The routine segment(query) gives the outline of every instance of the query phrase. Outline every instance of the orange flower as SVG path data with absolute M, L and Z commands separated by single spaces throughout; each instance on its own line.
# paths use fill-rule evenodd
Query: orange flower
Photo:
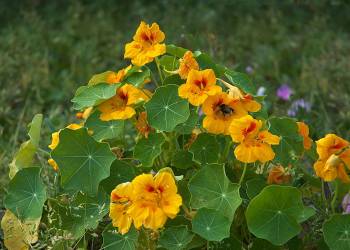
M 230 125 L 229 132 L 234 142 L 240 143 L 235 149 L 234 153 L 237 159 L 242 162 L 247 163 L 252 163 L 258 161 L 264 163 L 271 160 L 276 156 L 272 149 L 270 145 L 278 145 L 280 140 L 278 136 L 272 134 L 266 130 L 261 130 L 262 125 L 262 121 L 255 119 L 249 115 L 243 117 L 238 119 L 234 119 Z
M 309 136 L 309 129 L 308 125 L 303 122 L 297 122 L 298 127 L 299 131 L 299 133 L 303 138 L 303 142 L 304 148 L 305 150 L 309 150 L 312 146 L 312 140 Z
M 268 184 L 277 184 L 288 183 L 290 180 L 290 174 L 286 173 L 285 169 L 282 166 L 278 165 L 280 166 L 275 166 L 270 169 L 267 181 Z
M 221 87 L 216 85 L 216 77 L 214 72 L 212 69 L 208 69 L 201 71 L 196 70 L 192 69 L 188 75 L 186 83 L 181 85 L 178 90 L 179 96 L 183 98 L 188 100 L 192 105 L 197 106 L 203 104 L 207 97 L 220 93 L 222 91 Z
M 191 51 L 187 51 L 182 58 L 181 60 L 180 58 L 180 65 L 178 71 L 179 74 L 182 79 L 187 79 L 187 77 L 189 73 L 192 69 L 197 70 L 199 70 L 199 66 L 197 62 L 193 56 L 193 54 Z
M 132 218 L 127 212 L 128 208 L 132 205 L 132 199 L 133 191 L 131 183 L 127 182 L 128 183 L 123 183 L 118 185 L 111 193 L 111 199 L 109 217 L 112 218 L 112 222 L 113 226 L 118 228 L 119 233 L 124 234 L 128 232 L 132 223 Z
M 238 88 L 234 86 L 230 85 L 229 88 L 229 95 L 235 99 L 240 99 L 243 106 L 246 111 L 251 112 L 258 112 L 261 108 L 261 104 L 254 100 L 253 96 L 249 94 L 246 94 Z
M 114 120 L 118 120 L 122 119 L 123 120 L 128 119 L 135 115 L 135 109 L 131 106 L 137 103 L 143 101 L 147 101 L 149 98 L 140 90 L 133 86 L 129 84 L 125 84 L 117 90 L 117 94 L 113 97 L 102 103 L 97 107 L 101 112 L 100 119 L 104 121 Z
M 88 107 L 90 108 L 86 108 L 83 112 L 80 112 L 76 113 L 76 117 L 79 119 L 83 119 L 86 120 L 90 115 L 92 111 L 93 107 Z
M 148 138 L 148 136 L 152 129 L 149 125 L 147 119 L 147 113 L 145 112 L 141 112 L 139 115 L 139 116 L 136 123 L 136 128 L 140 134 L 146 138 Z
M 221 93 L 208 97 L 203 104 L 202 109 L 206 116 L 203 121 L 203 127 L 209 132 L 215 134 L 228 134 L 228 130 L 230 125 L 233 120 L 247 115 L 247 113 L 239 99 L 235 99 L 231 98 L 228 94 L 224 93 Z
M 350 167 L 350 153 L 349 142 L 341 138 L 334 134 L 327 134 L 325 137 L 317 141 L 316 142 L 317 148 L 317 152 L 319 156 L 319 160 L 315 162 L 314 167 L 317 176 L 321 178 L 325 181 L 332 181 L 337 178 L 341 179 L 344 182 L 350 182 L 350 179 L 347 173 L 346 174 L 345 166 Z
M 126 44 L 124 58 L 130 58 L 132 63 L 138 66 L 142 66 L 148 63 L 153 61 L 154 58 L 165 53 L 166 52 L 166 48 L 165 44 L 159 44 L 165 39 L 165 35 L 160 29 L 158 24 L 154 23 L 150 26 L 142 21 L 139 26 L 133 38 L 134 41 L 130 42 L 131 43 Z
M 131 69 L 131 65 L 129 65 L 129 66 L 120 70 L 116 73 L 117 72 L 112 72 L 107 75 L 106 78 L 106 82 L 110 84 L 119 83 L 123 80 L 128 71 Z

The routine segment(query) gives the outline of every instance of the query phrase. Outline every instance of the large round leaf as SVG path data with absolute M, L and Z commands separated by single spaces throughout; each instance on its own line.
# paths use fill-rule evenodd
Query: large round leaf
M 46 200 L 46 193 L 45 186 L 42 181 L 40 177 L 40 168 L 36 167 L 31 167 L 19 170 L 10 182 L 8 189 L 8 193 L 5 198 L 4 203 L 5 207 L 15 214 L 18 218 L 22 220 L 31 219 L 36 219 L 41 217 L 44 203 Z
M 115 156 L 111 151 L 108 144 L 96 142 L 88 133 L 86 128 L 80 128 L 82 129 L 75 130 L 65 129 L 60 132 L 59 139 L 60 140 L 58 145 L 51 153 L 52 158 L 57 162 L 61 176 L 61 185 L 68 190 L 82 191 L 87 193 L 91 196 L 95 196 L 97 194 L 98 186 L 101 180 L 107 178 L 110 173 L 110 165 L 115 160 Z
M 350 215 L 348 214 L 344 215 L 336 214 L 338 215 L 333 215 L 329 220 L 324 223 L 323 228 L 324 237 L 325 241 L 331 250 L 346 250 L 350 249 Z
M 148 117 L 148 121 L 151 126 L 157 129 L 162 131 L 166 131 L 170 132 L 179 124 L 185 122 L 188 118 L 190 113 L 189 110 L 189 104 L 187 100 L 183 99 L 178 96 L 178 86 L 174 85 L 168 85 L 157 88 L 150 101 L 148 101 L 145 105 Z
M 192 233 L 190 233 L 187 227 L 187 226 L 182 225 L 184 226 L 177 226 L 166 228 L 159 238 L 159 245 L 164 248 L 170 250 L 179 250 L 186 249 L 186 247 L 192 240 L 194 236 Z
M 199 118 L 199 116 L 196 109 L 194 108 L 193 107 L 190 111 L 190 115 L 186 121 L 176 126 L 175 131 L 180 134 L 191 134 L 193 130 L 196 126 L 198 122 Z
M 192 221 L 192 231 L 196 233 L 205 239 L 209 241 L 220 241 L 225 238 L 229 237 L 230 231 L 231 221 L 216 210 L 204 208 L 200 208 L 197 212 L 195 216 Z
M 314 209 L 303 206 L 301 193 L 297 188 L 285 186 L 270 185 L 264 188 L 259 195 L 255 196 L 251 201 L 246 211 L 246 217 L 249 231 L 253 233 L 256 237 L 268 240 L 275 245 L 282 245 L 295 236 L 301 231 L 301 227 L 299 224 L 314 214 Z
M 200 163 L 205 164 L 210 163 L 214 163 L 218 162 L 220 155 L 220 147 L 217 141 L 215 136 L 210 134 L 202 133 L 197 138 L 191 146 L 189 150 L 189 151 L 193 153 L 194 157 L 194 160 Z
M 130 228 L 129 232 L 123 235 L 119 234 L 116 228 L 114 228 L 111 224 L 107 226 L 103 232 L 103 242 L 102 249 L 107 250 L 132 250 L 136 249 L 136 247 L 138 239 L 138 234 L 137 230 L 133 227 Z
M 239 190 L 240 186 L 236 184 L 230 182 L 225 173 L 224 166 L 220 164 L 210 164 L 199 170 L 192 178 L 189 183 L 189 189 L 192 196 L 191 200 L 191 204 L 193 208 L 200 208 L 204 207 L 214 209 L 216 210 L 231 220 L 232 220 L 235 212 L 237 208 L 238 208 L 242 201 L 239 194 Z
M 149 134 L 148 138 L 143 138 L 139 140 L 135 147 L 134 152 L 134 157 L 139 160 L 141 161 L 143 167 L 152 167 L 155 158 L 161 154 L 161 148 L 165 141 L 165 139 L 163 135 L 159 133 L 152 133 L 150 134 Z
M 100 114 L 100 112 L 96 111 L 94 113 L 90 115 L 86 121 L 85 125 L 89 130 L 93 132 L 92 136 L 98 141 L 108 139 L 122 139 L 124 135 L 124 132 L 125 124 L 124 120 L 119 120 L 103 121 L 99 118 Z

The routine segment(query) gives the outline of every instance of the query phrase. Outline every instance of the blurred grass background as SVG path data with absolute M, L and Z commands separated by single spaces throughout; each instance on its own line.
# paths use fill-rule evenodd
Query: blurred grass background
M 180 1 L 161 0 L 157 1 L 140 0 L 136 1 L 56 1 L 32 0 L 30 1 L 0 1 L 0 139 L 0 186 L 7 182 L 7 166 L 21 142 L 27 139 L 26 127 L 35 113 L 43 113 L 45 117 L 42 147 L 46 149 L 51 132 L 66 125 L 74 119 L 74 113 L 71 107 L 70 100 L 77 87 L 87 82 L 92 75 L 110 69 L 116 70 L 128 63 L 123 60 L 124 44 L 130 40 L 141 19 L 147 22 L 158 22 L 166 35 L 166 43 L 172 43 L 194 50 L 198 49 L 207 52 L 214 57 L 216 61 L 243 72 L 247 70 L 258 87 L 265 86 L 270 112 L 285 116 L 293 100 L 301 98 L 311 103 L 311 111 L 298 113 L 297 118 L 302 119 L 311 124 L 313 137 L 318 138 L 329 132 L 335 132 L 350 140 L 350 6 L 347 1 L 323 0 L 296 1 L 230 1 L 226 0 Z M 277 87 L 287 82 L 294 92 L 291 102 L 278 100 L 275 95 Z

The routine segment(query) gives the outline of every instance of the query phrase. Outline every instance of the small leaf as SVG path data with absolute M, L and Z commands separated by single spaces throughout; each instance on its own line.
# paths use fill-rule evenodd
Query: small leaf
M 333 250 L 346 250 L 350 249 L 350 215 L 348 214 L 341 215 L 339 214 L 335 214 L 328 220 L 324 223 L 323 228 L 323 232 L 325 241 L 329 248 Z
M 107 178 L 110 174 L 110 166 L 115 159 L 114 155 L 111 151 L 108 144 L 96 142 L 88 133 L 86 128 L 80 128 L 82 129 L 75 130 L 65 129 L 61 130 L 59 137 L 60 141 L 57 147 L 51 153 L 52 158 L 57 162 L 61 176 L 61 185 L 67 190 L 83 191 L 94 197 L 97 193 L 99 182 L 103 179 Z
M 168 71 L 173 71 L 179 68 L 179 60 L 174 56 L 165 55 L 160 58 L 159 62 L 162 67 Z
M 94 113 L 90 115 L 86 121 L 84 126 L 86 127 L 93 132 L 92 137 L 99 141 L 105 140 L 108 139 L 122 139 L 124 136 L 125 123 L 124 120 L 118 120 L 104 121 L 100 120 L 99 115 L 100 117 L 100 112 L 96 111 Z
M 9 184 L 8 193 L 5 198 L 4 203 L 5 207 L 11 211 L 21 220 L 33 219 L 37 219 L 41 217 L 44 203 L 46 200 L 46 193 L 45 186 L 40 178 L 40 168 L 36 167 L 31 167 L 29 168 L 25 168 L 18 171 Z
M 185 150 L 179 150 L 174 153 L 174 154 L 171 161 L 171 165 L 179 169 L 186 169 L 194 166 L 195 165 L 193 161 L 192 162 L 193 156 L 193 154 L 192 153 Z
M 119 234 L 116 228 L 114 228 L 111 224 L 107 226 L 103 232 L 103 242 L 102 249 L 107 250 L 135 250 L 137 245 L 138 238 L 138 234 L 137 230 L 133 227 L 131 227 L 129 232 L 123 235 Z
M 134 167 L 130 164 L 124 161 L 120 160 L 115 160 L 112 164 L 110 168 L 110 176 L 102 181 L 101 184 L 106 192 L 109 194 L 118 184 L 131 181 L 135 176 L 135 171 Z
M 77 89 L 77 90 L 73 99 L 72 100 L 74 109 L 79 110 L 97 105 L 108 99 L 109 99 L 115 95 L 117 88 L 121 85 L 119 84 L 111 84 L 101 83 L 96 85 L 88 86 L 83 86 Z
M 216 139 L 216 137 L 210 134 L 205 133 L 201 133 L 190 147 L 189 151 L 193 153 L 194 157 L 194 160 L 198 162 L 203 164 L 214 163 L 218 162 L 220 154 L 220 147 Z
M 304 207 L 302 200 L 301 192 L 297 188 L 293 187 L 283 186 L 271 185 L 264 188 L 261 193 L 253 198 L 249 204 L 246 212 L 246 216 L 248 228 L 256 237 L 268 240 L 270 242 L 275 245 L 282 245 L 298 234 L 301 230 L 300 222 L 311 216 L 316 212 L 313 209 Z
M 139 140 L 135 147 L 134 152 L 134 157 L 139 160 L 142 163 L 143 167 L 152 167 L 154 162 L 155 158 L 161 154 L 161 148 L 165 141 L 165 140 L 164 136 L 160 133 L 153 133 L 149 134 L 148 138 L 143 138 Z
M 279 145 L 273 146 L 273 149 L 276 154 L 274 161 L 280 163 L 285 166 L 286 166 L 296 160 L 302 154 L 303 150 L 303 141 L 302 137 L 298 134 L 298 128 L 296 123 L 293 119 L 289 118 L 280 118 L 274 117 L 269 120 L 270 128 L 270 132 L 276 135 L 280 136 L 280 141 Z
M 260 190 L 264 190 L 262 189 L 267 186 L 266 180 L 264 180 L 261 178 L 255 178 L 248 180 L 246 183 L 247 189 L 246 187 L 246 192 L 249 199 L 252 199 L 262 191 Z
M 177 57 L 180 58 L 182 58 L 185 53 L 188 50 L 181 47 L 178 47 L 172 44 L 166 46 L 166 53 Z
M 183 123 L 180 124 L 175 127 L 175 131 L 180 134 L 191 134 L 193 130 L 196 126 L 198 124 L 199 116 L 196 110 L 197 109 L 191 109 L 190 114 L 190 115 L 187 120 Z
M 164 80 L 163 85 L 180 85 L 186 82 L 184 81 L 186 80 L 181 79 L 179 75 L 178 74 L 175 74 L 167 76 Z
M 159 238 L 159 245 L 164 248 L 170 250 L 179 250 L 186 249 L 186 247 L 192 240 L 194 236 L 193 234 L 189 232 L 187 226 L 176 226 L 172 227 L 166 228 Z
M 181 123 L 185 122 L 188 118 L 190 114 L 189 109 L 189 104 L 187 100 L 183 99 L 178 96 L 178 86 L 174 85 L 168 85 L 157 88 L 150 101 L 145 104 L 145 108 L 147 113 L 148 121 L 151 126 L 159 130 L 168 132 L 173 131 L 176 126 Z
M 207 54 L 200 51 L 196 51 L 195 53 L 196 59 L 201 69 L 213 69 L 215 73 L 216 77 L 223 77 L 223 76 L 225 72 L 226 68 L 220 65 L 215 63 L 211 57 Z
M 18 170 L 23 169 L 21 168 L 31 167 L 33 162 L 33 159 L 39 145 L 41 126 L 43 117 L 42 114 L 38 114 L 36 115 L 35 115 L 32 121 L 29 125 L 30 128 L 28 134 L 30 139 L 27 141 L 21 144 L 20 148 L 15 155 L 14 159 L 12 161 L 9 166 L 10 170 L 9 173 L 9 177 L 12 178 L 14 177 Z
M 200 208 L 197 212 L 192 221 L 192 231 L 209 241 L 220 241 L 224 239 L 229 237 L 230 231 L 231 221 L 216 210 L 204 208 Z
M 122 82 L 125 83 L 131 84 L 137 87 L 139 87 L 143 85 L 148 78 L 149 80 L 151 76 L 151 72 L 149 68 L 145 66 L 144 66 L 140 68 L 136 68 L 134 65 L 133 69 L 128 72 L 125 78 Z
M 232 221 L 234 215 L 236 210 L 240 205 L 242 201 L 240 197 L 239 190 L 240 186 L 236 184 L 230 182 L 225 173 L 224 166 L 220 164 L 211 164 L 204 167 L 197 172 L 192 178 L 189 183 L 189 189 L 192 195 L 191 202 L 192 207 L 198 209 L 204 207 L 214 209 L 221 213 Z
M 225 75 L 232 84 L 238 87 L 244 91 L 244 92 L 249 93 L 254 95 L 256 93 L 256 89 L 251 80 L 246 74 L 234 71 L 229 70 L 225 70 Z

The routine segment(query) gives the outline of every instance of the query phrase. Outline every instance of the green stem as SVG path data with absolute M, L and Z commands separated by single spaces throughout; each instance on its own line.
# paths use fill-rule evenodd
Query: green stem
M 247 167 L 247 163 L 244 164 L 243 172 L 241 176 L 238 184 L 241 185 L 244 179 L 246 173 Z
M 339 186 L 337 181 L 335 181 L 335 189 L 332 201 L 331 202 L 331 209 L 333 214 L 335 214 L 337 200 L 339 191 Z
M 158 71 L 159 76 L 162 84 L 163 86 L 163 81 L 164 81 L 162 73 L 160 67 L 159 61 L 157 57 L 156 56 L 155 60 Z
M 226 143 L 222 156 L 220 161 L 222 162 L 226 162 L 225 161 L 227 158 L 228 157 L 230 148 L 232 144 L 232 141 L 231 140 L 227 142 Z
M 321 185 L 322 191 L 322 200 L 326 208 L 326 211 L 328 211 L 328 204 L 325 193 L 325 185 L 323 179 L 321 182 L 322 187 Z

